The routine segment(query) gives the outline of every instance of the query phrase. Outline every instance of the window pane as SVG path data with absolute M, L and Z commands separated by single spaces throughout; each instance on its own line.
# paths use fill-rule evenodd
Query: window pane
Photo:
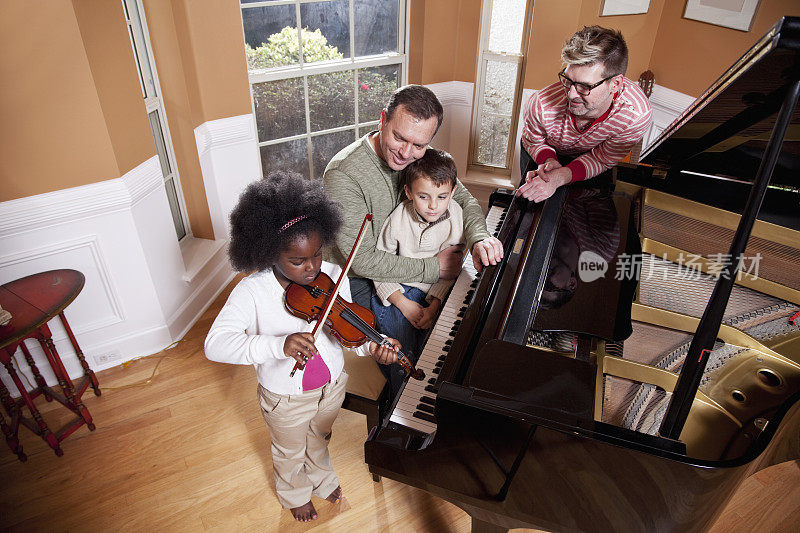
M 378 126 L 376 122 L 374 122 L 367 124 L 360 124 L 356 130 L 356 134 L 359 138 L 368 133 L 373 131 L 377 131 Z
M 341 71 L 308 77 L 308 86 L 311 132 L 339 127 L 347 125 L 352 125 L 355 119 L 354 112 L 354 71 Z
M 359 56 L 379 54 L 398 51 L 398 0 L 355 0 L 354 9 L 355 55 Z
M 359 96 L 359 113 L 358 122 L 362 123 L 379 119 L 382 110 L 386 104 L 391 94 L 398 88 L 401 71 L 400 65 L 391 65 L 387 66 L 362 69 L 358 70 Z
M 504 52 L 517 54 L 521 53 L 521 48 L 525 11 L 525 0 L 493 0 L 488 49 L 495 52 Z
M 306 133 L 304 91 L 302 78 L 292 78 L 283 80 L 253 84 L 252 88 L 258 133 L 260 142 Z
M 301 4 L 301 25 L 304 30 L 303 42 L 304 48 L 304 61 L 311 62 L 345 58 L 350 58 L 349 11 L 348 0 L 337 0 L 332 2 L 310 3 Z
M 157 110 L 149 113 L 148 117 L 150 122 L 150 126 L 162 171 L 162 175 L 165 177 L 170 175 L 171 171 L 163 135 Z
M 181 216 L 174 180 L 171 178 L 165 182 L 165 187 L 169 205 L 174 225 L 178 240 L 180 240 L 187 234 Z
M 308 179 L 309 173 L 307 142 L 305 138 L 261 147 L 260 148 L 263 172 L 265 177 L 271 172 L 278 170 L 298 173 Z
M 135 45 L 134 28 L 129 26 L 129 31 L 134 58 L 137 69 L 139 76 L 140 85 L 142 93 L 142 98 L 147 98 L 146 82 L 144 78 L 144 73 L 142 70 L 140 61 L 137 50 Z
M 478 142 L 478 163 L 492 166 L 505 167 L 507 148 L 510 130 L 511 117 L 484 115 L 481 120 L 479 141 Z
M 485 103 L 484 112 L 505 114 L 506 115 L 511 115 L 513 111 L 513 105 L 517 74 L 517 64 L 513 63 L 494 61 L 487 61 L 485 89 Z
M 340 150 L 355 141 L 355 135 L 353 130 L 346 130 L 312 137 L 312 152 L 314 171 L 314 178 L 321 179 L 325 169 L 331 158 Z
M 296 11 L 293 5 L 275 6 L 242 9 L 242 13 L 248 66 L 248 70 L 261 69 L 299 63 L 299 50 L 297 32 Z

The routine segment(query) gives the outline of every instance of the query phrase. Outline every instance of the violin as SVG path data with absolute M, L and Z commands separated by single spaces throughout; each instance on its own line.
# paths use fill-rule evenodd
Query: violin
M 380 345 L 392 345 L 374 329 L 376 322 L 374 315 L 371 311 L 357 304 L 345 301 L 338 296 L 342 281 L 347 281 L 347 274 L 365 233 L 367 223 L 372 221 L 373 217 L 372 213 L 366 213 L 355 242 L 344 267 L 335 285 L 329 276 L 320 271 L 314 281 L 307 285 L 290 284 L 285 291 L 285 306 L 288 312 L 310 322 L 316 319 L 317 323 L 313 329 L 312 334 L 315 340 L 323 323 L 327 325 L 334 336 L 343 345 L 349 347 L 359 346 L 368 340 Z M 424 372 L 415 368 L 413 364 L 402 352 L 397 350 L 397 361 L 414 379 L 421 380 L 425 377 Z M 297 361 L 289 377 L 293 376 L 301 364 Z
M 358 304 L 349 302 L 337 295 L 331 311 L 328 315 L 325 324 L 333 335 L 344 347 L 355 348 L 370 340 L 378 344 L 391 345 L 375 328 L 376 320 L 372 311 Z M 285 291 L 285 308 L 293 315 L 311 322 L 319 319 L 334 288 L 334 282 L 326 273 L 320 272 L 315 280 L 307 285 L 290 284 Z M 397 362 L 417 381 L 425 378 L 424 371 L 415 368 L 406 355 L 397 351 Z

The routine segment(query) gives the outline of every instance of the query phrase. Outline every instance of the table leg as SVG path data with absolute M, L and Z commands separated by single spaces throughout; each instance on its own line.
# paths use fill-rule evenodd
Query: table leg
M 19 345 L 22 350 L 26 360 L 33 373 L 35 382 L 42 392 L 46 400 L 49 402 L 53 399 L 50 393 L 49 388 L 39 370 L 35 364 L 33 357 L 22 340 Z
M 52 339 L 52 334 L 47 324 L 45 324 L 39 327 L 35 335 L 41 346 L 64 394 L 68 398 L 72 398 L 73 384 L 58 354 Z
M 0 379 L 0 398 L 7 414 L 12 417 L 15 407 L 15 402 L 11 397 L 4 383 Z
M 70 408 L 80 416 L 81 416 L 90 430 L 94 430 L 95 427 L 91 416 L 88 410 L 83 404 L 79 396 L 76 396 L 72 383 L 61 360 L 51 336 L 50 331 L 46 324 L 39 328 L 39 333 L 38 337 L 43 350 L 46 353 L 56 375 L 59 376 L 59 384 Z
M 18 389 L 21 395 L 23 401 L 28 408 L 39 429 L 39 435 L 46 441 L 59 457 L 63 455 L 63 451 L 60 447 L 58 440 L 48 427 L 34 403 L 27 392 L 24 385 L 21 381 L 10 360 L 2 362 Z M 14 409 L 20 408 L 15 405 Z M 10 412 L 10 416 L 14 415 Z
M 24 454 L 16 433 L 6 424 L 4 415 L 0 414 L 0 428 L 5 436 L 6 441 L 9 447 L 18 457 L 21 462 L 25 462 L 27 458 L 26 454 Z
M 84 376 L 89 378 L 93 389 L 96 396 L 100 396 L 101 392 L 99 387 L 99 383 L 94 373 L 90 368 L 87 362 L 67 321 L 63 311 L 58 315 L 64 327 L 71 342 L 82 367 L 84 371 Z

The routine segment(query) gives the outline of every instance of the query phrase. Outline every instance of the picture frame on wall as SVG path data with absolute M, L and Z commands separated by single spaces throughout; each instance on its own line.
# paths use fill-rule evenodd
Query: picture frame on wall
M 685 9 L 684 18 L 695 20 L 747 32 L 751 29 L 755 14 L 760 0 L 688 0 Z
M 648 12 L 650 0 L 603 0 L 601 5 L 600 16 L 624 15 L 635 14 L 643 14 Z

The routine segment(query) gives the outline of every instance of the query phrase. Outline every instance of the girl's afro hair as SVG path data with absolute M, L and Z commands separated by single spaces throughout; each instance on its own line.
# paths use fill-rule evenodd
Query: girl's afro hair
M 321 182 L 305 179 L 296 174 L 287 172 L 272 172 L 265 178 L 252 183 L 244 190 L 230 216 L 231 230 L 231 241 L 229 247 L 229 258 L 236 271 L 248 272 L 270 268 L 276 263 L 280 252 L 296 238 L 309 235 L 313 230 L 318 232 L 325 246 L 332 244 L 342 223 L 340 205 L 330 200 L 326 195 Z M 283 231 L 279 231 L 287 222 L 301 216 L 307 217 Z

